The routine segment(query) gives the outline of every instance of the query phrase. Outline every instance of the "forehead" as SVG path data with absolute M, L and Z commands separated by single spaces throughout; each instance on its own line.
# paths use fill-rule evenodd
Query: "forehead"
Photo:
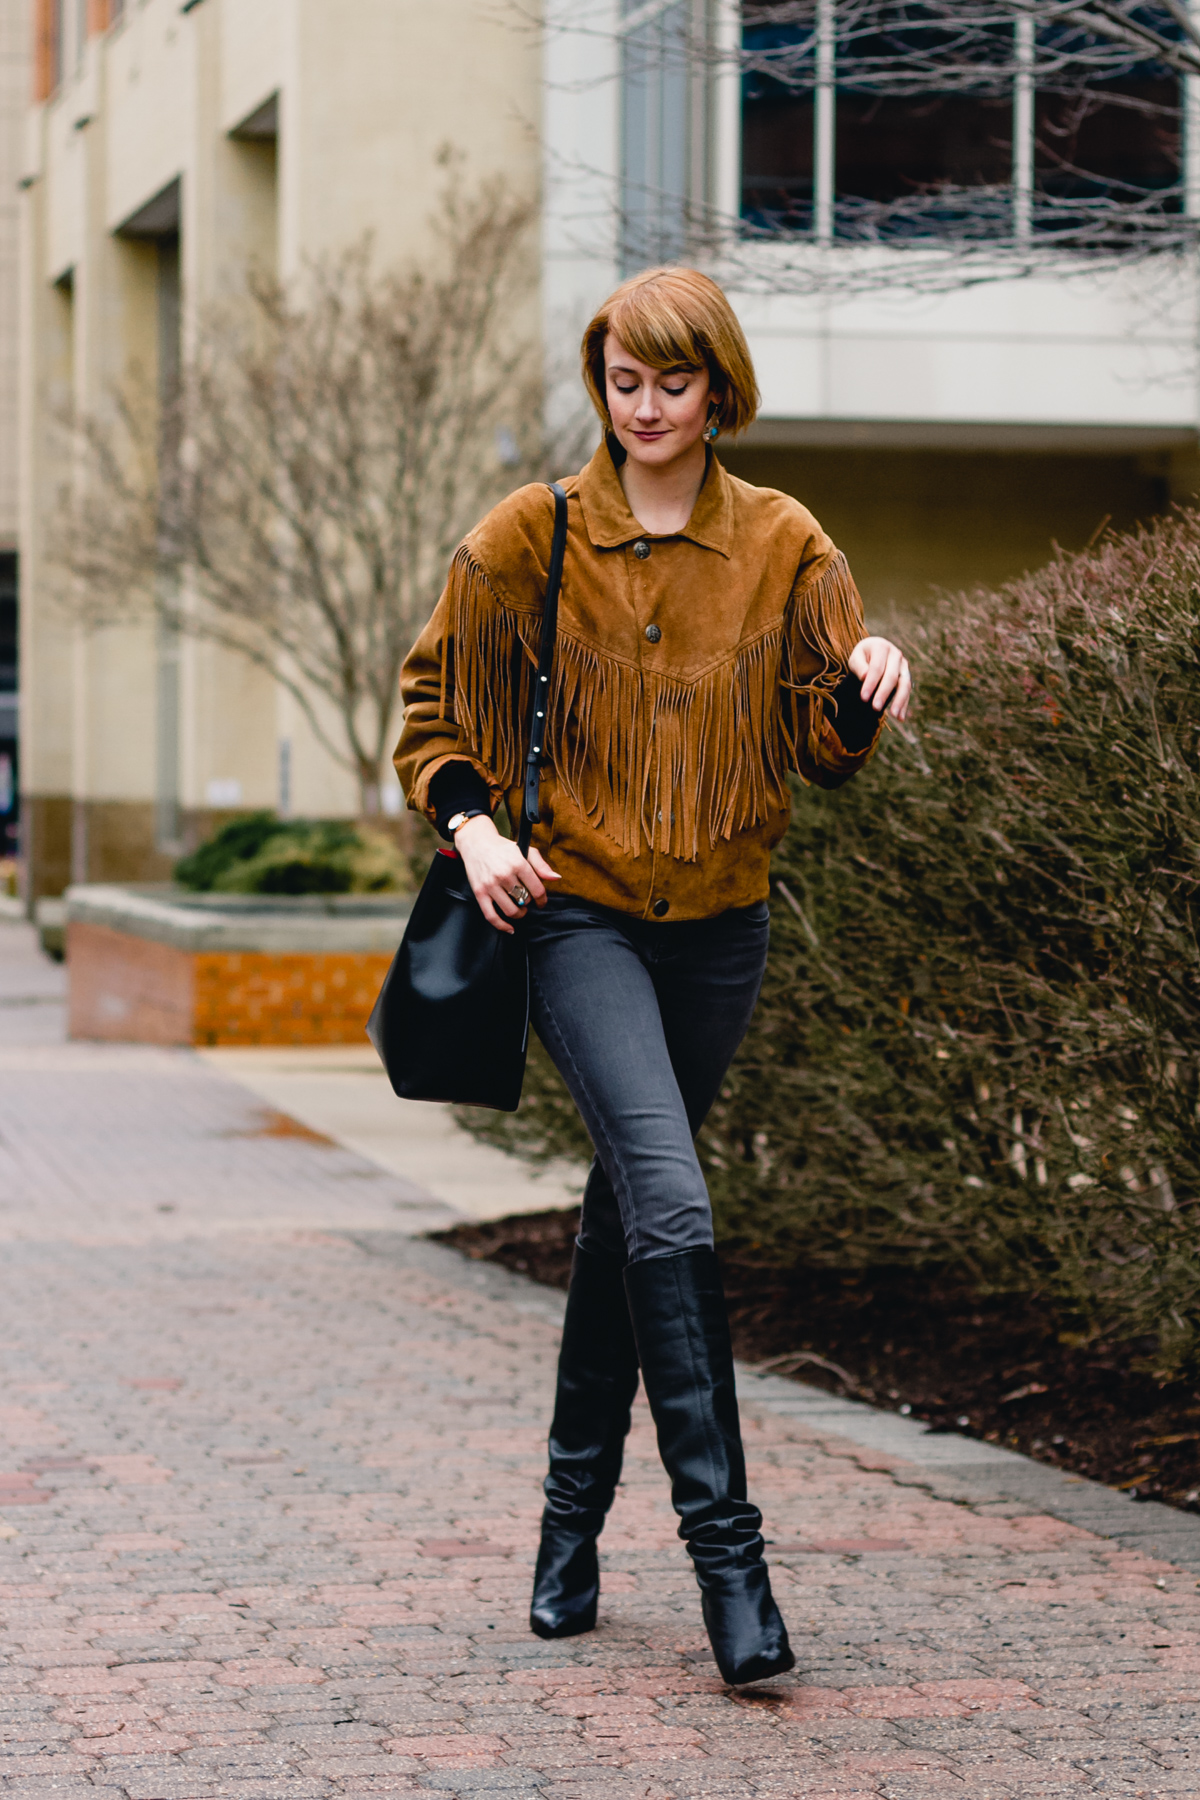
M 606 335 L 604 345 L 605 365 L 607 369 L 625 368 L 646 376 L 662 376 L 668 374 L 699 373 L 699 366 L 683 359 L 665 365 L 658 363 L 650 364 L 639 359 L 614 332 L 610 331 Z

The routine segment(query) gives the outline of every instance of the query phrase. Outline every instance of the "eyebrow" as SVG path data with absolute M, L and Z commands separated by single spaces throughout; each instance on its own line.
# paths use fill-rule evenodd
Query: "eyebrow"
M 656 370 L 655 373 L 663 376 L 698 373 L 700 369 L 699 365 L 694 366 L 681 363 L 664 369 Z M 615 363 L 608 366 L 607 370 L 609 374 L 625 373 L 631 375 L 636 375 L 638 371 L 631 366 Z

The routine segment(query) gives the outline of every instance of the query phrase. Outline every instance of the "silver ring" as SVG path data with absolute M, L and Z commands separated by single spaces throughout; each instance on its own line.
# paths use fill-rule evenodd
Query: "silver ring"
M 511 897 L 518 907 L 524 907 L 529 903 L 531 896 L 524 884 L 519 884 L 517 888 L 511 892 Z

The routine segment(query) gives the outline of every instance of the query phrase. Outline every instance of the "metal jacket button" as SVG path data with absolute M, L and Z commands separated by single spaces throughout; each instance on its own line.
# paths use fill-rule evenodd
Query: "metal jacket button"
M 669 901 L 664 898 L 658 900 L 653 904 L 652 911 L 656 917 L 663 917 L 669 910 Z
M 646 627 L 644 636 L 652 644 L 657 644 L 662 639 L 662 631 L 658 625 L 652 623 Z
M 649 544 L 643 540 L 639 540 L 634 545 L 634 554 L 640 560 L 646 560 L 651 554 L 651 548 Z

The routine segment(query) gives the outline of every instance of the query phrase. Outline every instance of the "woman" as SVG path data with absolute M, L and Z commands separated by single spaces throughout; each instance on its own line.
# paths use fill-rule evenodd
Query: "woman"
M 538 825 L 527 859 L 492 821 L 502 801 L 519 817 L 526 721 L 552 537 L 553 499 L 541 484 L 512 493 L 462 543 L 443 598 L 404 667 L 405 725 L 395 761 L 410 803 L 452 839 L 484 915 L 502 933 L 527 918 L 533 1023 L 575 1099 L 597 1152 L 587 1180 L 567 1302 L 530 1626 L 544 1638 L 583 1632 L 595 1625 L 599 1582 L 596 1543 L 616 1487 L 640 1367 L 716 1660 L 731 1685 L 764 1678 L 793 1666 L 786 1630 L 770 1591 L 758 1510 L 748 1501 L 730 1342 L 706 1188 L 693 1143 L 755 1008 L 767 955 L 769 854 L 789 821 L 788 770 L 827 788 L 842 784 L 870 757 L 886 710 L 903 720 L 911 688 L 907 665 L 894 644 L 866 634 L 859 597 L 844 559 L 809 513 L 791 497 L 731 478 L 712 450 L 719 433 L 745 429 L 758 400 L 746 339 L 721 289 L 692 269 L 656 269 L 627 280 L 598 311 L 583 337 L 583 375 L 605 438 L 582 474 L 568 481 L 568 532 Z

